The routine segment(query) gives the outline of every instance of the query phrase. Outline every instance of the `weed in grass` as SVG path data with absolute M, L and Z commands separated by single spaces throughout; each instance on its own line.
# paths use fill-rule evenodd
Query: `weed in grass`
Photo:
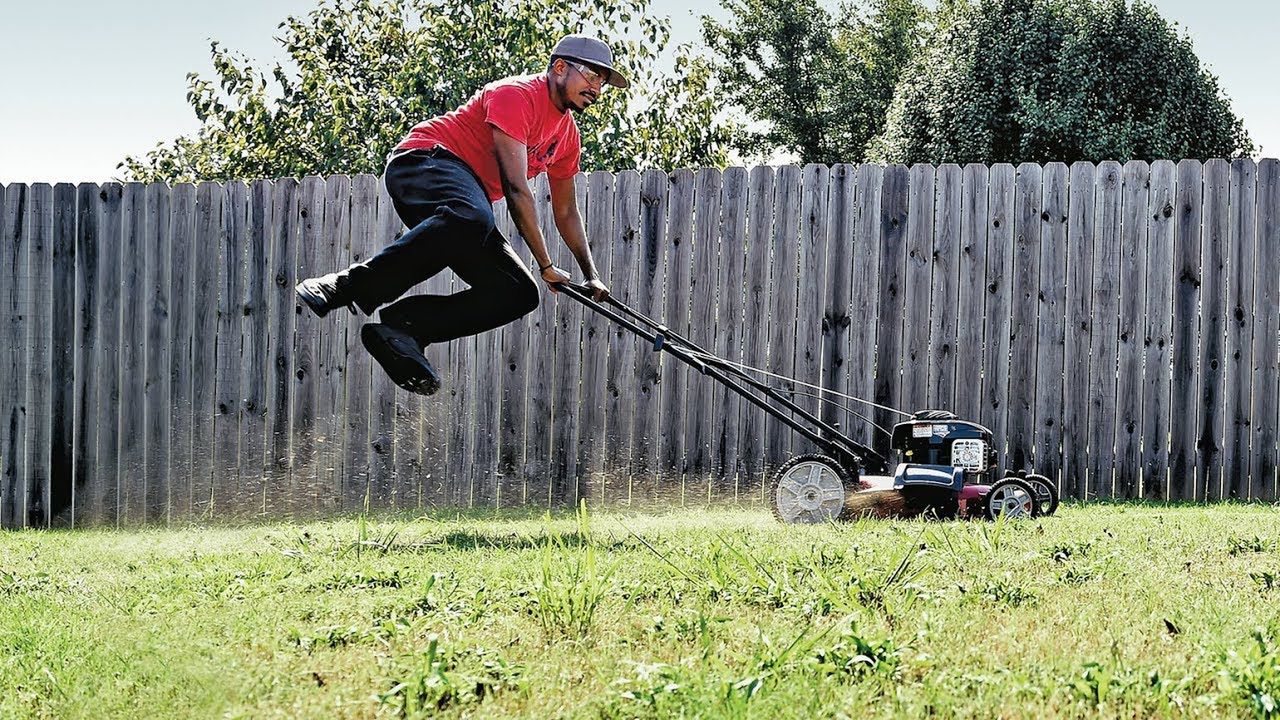
M 855 623 L 850 623 L 832 646 L 817 649 L 811 657 L 814 668 L 819 674 L 847 681 L 859 678 L 871 672 L 892 676 L 900 665 L 901 653 L 891 638 L 870 640 L 859 633 Z
M 1260 591 L 1265 592 L 1269 592 L 1276 588 L 1280 588 L 1280 576 L 1273 572 L 1267 571 L 1249 572 L 1249 577 L 1257 584 Z
M 316 648 L 336 649 L 357 643 L 367 635 L 364 631 L 355 627 L 326 626 L 318 628 L 310 634 L 304 634 L 296 628 L 290 630 L 288 634 L 289 643 L 301 649 L 309 654 Z
M 508 662 L 490 651 L 478 649 L 450 653 L 440 647 L 439 636 L 429 637 L 427 652 L 413 659 L 412 664 L 402 678 L 394 681 L 390 689 L 377 695 L 380 706 L 388 709 L 400 718 L 426 718 L 453 706 L 478 704 L 496 693 L 523 689 L 522 667 Z
M 321 583 L 320 588 L 326 590 L 385 588 L 399 588 L 406 582 L 406 578 L 402 577 L 400 569 L 396 568 L 388 572 L 357 570 L 358 571 L 337 573 Z
M 1277 641 L 1277 631 L 1257 629 L 1252 634 L 1252 642 L 1242 652 L 1230 651 L 1224 659 L 1224 672 L 1236 690 L 1238 696 L 1242 698 L 1256 718 L 1280 718 L 1280 645 Z
M 601 564 L 595 543 L 590 538 L 588 513 L 584 501 L 577 511 L 578 536 L 586 540 L 580 547 L 571 548 L 561 541 L 559 535 L 552 534 L 541 550 L 539 572 L 533 598 L 536 616 L 547 636 L 587 637 L 592 627 L 596 613 L 611 589 L 611 580 L 616 566 Z
M 1011 574 L 1006 573 L 1003 577 L 988 578 L 977 588 L 976 596 L 988 602 L 1007 605 L 1016 607 L 1036 602 L 1038 598 L 1035 593 L 1021 586 L 1014 581 Z
M 1060 563 L 1064 563 L 1070 560 L 1084 557 L 1088 555 L 1092 547 L 1092 543 L 1088 542 L 1074 543 L 1066 542 L 1068 543 L 1059 543 L 1052 546 L 1047 551 L 1051 559 L 1055 562 Z
M 1243 554 L 1268 552 L 1272 548 L 1273 543 L 1256 535 L 1247 538 L 1233 534 L 1228 537 L 1228 555 L 1235 556 Z
M 1083 584 L 1095 578 L 1096 574 L 1094 569 L 1072 565 L 1058 575 L 1058 579 L 1061 583 L 1069 585 L 1078 585 Z
M 47 591 L 52 579 L 47 573 L 39 572 L 23 576 L 13 572 L 0 569 L 0 595 L 10 595 L 33 594 Z
M 660 663 L 647 663 L 630 661 L 633 671 L 626 676 L 614 681 L 612 685 L 621 701 L 613 703 L 615 710 L 621 710 L 618 716 L 635 717 L 637 712 L 655 717 L 670 713 L 676 709 L 670 706 L 679 702 L 677 695 L 683 687 L 679 669 L 671 665 Z

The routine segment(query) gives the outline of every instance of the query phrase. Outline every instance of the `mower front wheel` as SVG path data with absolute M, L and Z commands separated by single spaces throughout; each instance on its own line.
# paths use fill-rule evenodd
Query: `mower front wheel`
M 991 520 L 996 520 L 1002 515 L 1010 519 L 1026 519 L 1036 516 L 1039 511 L 1035 491 L 1028 481 L 1015 477 L 1006 477 L 992 485 L 985 499 L 986 516 Z
M 769 496 L 772 500 L 773 513 L 781 522 L 810 524 L 845 519 L 846 515 L 846 498 L 858 489 L 856 476 L 852 477 L 838 462 L 828 456 L 817 454 L 806 454 L 792 458 L 775 471 L 770 482 Z

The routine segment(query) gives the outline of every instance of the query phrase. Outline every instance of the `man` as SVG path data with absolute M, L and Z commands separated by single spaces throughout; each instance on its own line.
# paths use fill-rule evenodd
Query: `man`
M 577 261 L 595 298 L 602 301 L 609 291 L 598 277 L 577 208 L 574 178 L 579 169 L 580 136 L 572 114 L 584 110 L 596 101 L 606 84 L 625 89 L 629 83 L 613 66 L 613 54 L 605 42 L 572 34 L 555 45 L 546 73 L 502 79 L 485 86 L 459 109 L 416 125 L 390 155 L 383 179 L 398 215 L 409 230 L 374 257 L 338 272 L 302 281 L 294 288 L 304 304 L 320 317 L 342 306 L 370 315 L 381 306 L 379 321 L 364 324 L 360 332 L 363 345 L 399 387 L 428 396 L 440 388 L 440 377 L 422 352 L 425 346 L 494 329 L 533 311 L 539 303 L 539 288 L 504 236 L 496 230 L 491 203 L 505 196 L 514 223 L 530 249 L 541 279 L 553 288 L 571 276 L 551 263 L 540 228 L 528 180 L 544 170 L 548 175 L 556 227 Z M 447 267 L 471 287 L 449 295 L 418 295 L 397 299 L 412 287 Z

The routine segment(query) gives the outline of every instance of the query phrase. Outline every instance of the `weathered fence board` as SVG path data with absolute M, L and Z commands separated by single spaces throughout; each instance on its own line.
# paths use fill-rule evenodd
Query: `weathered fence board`
M 986 338 L 983 369 L 982 403 L 979 421 L 993 432 L 996 439 L 997 465 L 1004 466 L 1007 419 L 1006 405 L 1009 382 L 1008 370 L 1012 327 L 1011 313 L 1014 247 L 1014 226 L 1016 170 L 1011 164 L 997 164 L 990 169 L 989 184 L 988 244 L 986 274 Z
M 294 289 L 297 282 L 297 252 L 299 232 L 300 187 L 297 178 L 284 178 L 274 182 L 270 200 L 274 222 L 269 236 L 270 270 L 265 307 L 269 323 L 265 355 L 268 361 L 265 381 L 266 423 L 266 443 L 264 467 L 265 505 L 267 514 L 273 516 L 288 516 L 295 511 L 296 488 L 292 477 L 292 432 L 295 355 L 293 339 L 297 328 L 297 307 Z
M 962 169 L 956 164 L 945 164 L 938 167 L 936 175 L 937 189 L 933 224 L 934 232 L 932 252 L 930 257 L 931 297 L 926 403 L 931 407 L 950 409 L 955 407 L 956 379 L 956 342 L 958 330 L 957 311 L 958 307 L 960 239 L 961 233 L 961 203 Z
M 556 360 L 554 364 L 555 387 L 552 430 L 552 504 L 575 506 L 581 497 L 581 480 L 578 462 L 579 412 L 579 389 L 582 372 L 582 340 L 584 307 L 569 298 L 558 298 L 555 329 L 556 347 Z M 557 229 L 553 228 L 547 235 L 549 248 L 559 267 L 575 270 L 576 263 Z M 578 208 L 585 207 L 586 178 L 579 175 L 574 182 Z M 554 205 L 544 215 L 553 216 Z
M 245 225 L 247 190 L 242 182 L 232 182 L 225 185 L 222 209 L 222 227 L 219 269 L 220 277 L 217 306 L 216 359 L 213 486 L 212 511 L 219 514 L 231 513 L 245 507 L 246 499 L 240 495 L 239 467 L 241 388 L 242 367 L 241 358 L 241 304 L 243 300 L 243 232 Z
M 743 363 L 754 368 L 764 368 L 769 360 L 767 339 L 770 335 L 768 308 L 772 229 L 774 213 L 774 170 L 770 167 L 758 167 L 751 170 L 748 191 L 748 230 L 744 276 L 744 328 Z M 741 448 L 739 473 L 745 486 L 763 486 L 761 482 L 765 459 L 764 427 L 766 418 L 764 411 L 748 403 L 742 403 L 738 417 L 742 427 L 740 436 Z
M 827 227 L 826 272 L 821 320 L 822 339 L 821 354 L 822 378 L 819 384 L 826 389 L 847 393 L 849 368 L 847 361 L 850 350 L 851 303 L 850 298 L 855 236 L 857 181 L 857 167 L 841 163 L 832 167 L 830 177 L 830 194 L 825 221 Z M 820 417 L 826 422 L 848 431 L 853 417 L 847 417 L 836 403 L 847 404 L 843 399 L 823 393 L 824 402 L 820 407 Z
M 1175 165 L 1169 161 L 1155 161 L 1151 166 L 1148 213 L 1146 304 L 1143 327 L 1144 363 L 1142 426 L 1143 447 L 1142 468 L 1143 498 L 1162 500 L 1168 498 L 1168 473 L 1170 418 L 1169 411 L 1171 373 L 1173 278 L 1174 221 L 1177 176 Z
M 794 352 L 794 374 L 797 379 L 810 385 L 820 385 L 822 381 L 822 309 L 827 291 L 827 269 L 826 256 L 829 230 L 827 213 L 831 171 L 825 165 L 809 164 L 802 169 L 802 188 L 800 214 L 800 234 L 798 246 L 798 266 Z M 800 387 L 801 394 L 795 398 L 796 404 L 815 416 L 820 415 L 819 394 L 813 387 Z M 817 447 L 805 437 L 794 437 L 793 450 L 796 454 L 817 451 Z
M 632 477 L 631 490 L 633 502 L 650 503 L 657 499 L 660 485 L 661 452 L 659 422 L 664 388 L 661 384 L 662 372 L 661 355 L 657 352 L 638 351 L 635 373 L 637 393 L 635 400 L 635 421 L 632 438 Z M 636 281 L 636 310 L 652 318 L 660 317 L 664 302 L 664 289 L 667 285 L 666 274 L 667 230 L 666 220 L 669 210 L 669 184 L 666 174 L 656 170 L 648 170 L 641 177 L 641 210 L 639 234 L 639 258 Z M 531 387 L 530 404 L 534 400 Z
M 194 353 L 198 345 L 205 343 L 206 338 L 193 336 L 194 307 L 193 294 L 196 251 L 196 213 L 197 191 L 192 183 L 182 183 L 172 187 L 170 205 L 171 212 L 168 280 L 168 330 L 171 346 L 167 355 L 169 367 L 163 370 L 168 373 L 171 401 L 171 430 L 166 513 L 168 520 L 187 517 L 191 506 L 191 481 L 194 471 L 193 443 L 195 418 L 193 412 Z
M 215 420 L 217 416 L 216 401 L 219 291 L 225 227 L 222 223 L 223 188 L 215 183 L 203 182 L 196 188 L 195 243 L 193 248 L 192 305 L 192 467 L 187 498 L 184 507 L 175 512 L 175 517 L 207 517 L 213 510 Z M 98 247 L 99 254 L 109 252 L 109 239 L 105 237 Z M 312 434 L 304 432 L 303 437 L 310 438 Z M 100 353 L 105 351 L 100 341 Z
M 582 336 L 582 372 L 579 428 L 578 462 L 582 479 L 580 496 L 592 503 L 603 502 L 608 479 L 605 473 L 605 434 L 598 431 L 606 426 L 608 398 L 606 376 L 610 334 L 609 321 L 600 314 L 588 311 L 583 317 Z M 605 284 L 610 287 L 615 284 L 611 276 L 615 191 L 613 173 L 595 172 L 588 177 L 587 203 L 580 209 L 585 216 L 585 230 L 593 258 Z
M 120 430 L 119 481 L 119 517 L 121 522 L 133 524 L 145 520 L 145 405 L 144 386 L 146 331 L 146 239 L 145 185 L 131 181 L 124 186 L 122 213 L 124 224 L 121 248 L 121 317 L 120 356 L 121 392 L 119 403 Z
M 637 344 L 640 340 L 620 325 L 605 326 L 608 349 L 605 388 L 604 468 L 608 471 L 603 489 L 603 500 L 606 504 L 630 502 L 633 459 L 632 435 L 640 386 L 636 379 Z M 617 175 L 614 202 L 609 271 L 609 288 L 614 297 L 627 306 L 636 308 L 641 294 L 637 284 L 641 245 L 641 177 L 636 171 L 625 171 Z M 517 323 L 513 328 L 524 327 L 524 323 Z
M 0 433 L 0 526 L 24 527 L 25 484 L 28 472 L 26 445 L 28 350 L 27 301 L 30 278 L 28 267 L 28 215 L 30 190 L 26 185 L 12 184 L 6 188 L 0 212 L 0 237 L 3 241 L 3 266 L 14 271 L 0 273 L 0 314 L 3 324 L 0 328 L 0 346 L 3 350 L 3 370 L 0 374 L 0 406 L 4 409 Z
M 371 429 L 374 401 L 372 386 L 374 373 L 385 376 L 379 368 L 375 368 L 371 357 L 364 349 L 359 338 L 360 322 L 348 322 L 344 372 L 345 396 L 345 426 L 343 442 L 343 504 L 347 510 L 363 510 L 373 505 L 371 476 Z M 376 225 L 377 197 L 371 176 L 362 175 L 352 178 L 350 202 L 351 263 L 363 263 L 376 254 L 379 248 L 373 232 Z
M 1253 441 L 1251 447 L 1251 497 L 1269 501 L 1277 500 L 1276 471 L 1278 460 L 1277 445 L 1280 408 L 1280 399 L 1277 394 L 1280 383 L 1280 358 L 1277 353 L 1277 338 L 1280 334 L 1280 290 L 1275 269 L 1280 266 L 1280 160 L 1266 159 L 1259 164 L 1257 186 L 1257 251 L 1253 311 Z
M 372 363 L 369 441 L 369 504 L 371 508 L 386 509 L 395 507 L 395 489 L 399 481 L 396 462 L 399 439 L 397 435 L 397 405 L 403 396 L 412 395 L 399 389 L 386 373 Z M 369 197 L 370 215 L 370 236 L 364 261 L 377 254 L 393 240 L 402 225 L 377 177 L 361 176 L 355 181 L 360 194 Z M 354 350 L 358 355 L 368 356 L 362 346 Z M 354 323 L 352 327 L 357 334 L 362 323 Z
M 1142 281 L 1144 269 L 1147 265 L 1147 228 L 1146 215 L 1149 202 L 1148 192 L 1150 169 L 1143 161 L 1129 161 L 1123 167 L 1122 186 L 1119 269 L 1119 290 L 1118 363 L 1115 431 L 1113 441 L 1115 445 L 1115 496 L 1127 499 L 1136 497 L 1140 486 L 1143 370 L 1141 336 L 1145 307 L 1145 287 Z
M 270 236 L 272 223 L 272 182 L 259 179 L 248 187 L 248 216 L 246 254 L 244 259 L 243 298 L 240 310 L 242 334 L 241 366 L 240 475 L 240 494 L 246 510 L 251 509 L 256 513 L 264 513 L 264 473 L 266 453 L 267 415 L 266 369 L 268 364 L 268 326 L 270 313 L 267 307 Z
M 695 176 L 691 171 L 681 170 L 671 174 L 666 235 L 666 259 L 665 310 L 662 316 L 669 328 L 687 337 L 689 328 L 689 297 L 692 269 L 692 223 L 695 199 Z M 659 491 L 665 500 L 683 499 L 683 478 L 686 462 L 684 428 L 676 419 L 686 417 L 686 370 L 683 364 L 668 357 L 661 365 L 659 385 L 662 389 L 658 429 L 660 458 Z
M 97 306 L 98 290 L 97 286 L 99 242 L 103 199 L 96 184 L 86 183 L 77 187 L 77 228 L 75 242 L 75 320 L 74 338 L 77 351 L 74 367 L 75 428 L 72 524 L 83 525 L 94 518 L 91 490 L 95 487 L 98 442 L 97 421 L 98 388 L 101 383 L 100 367 L 98 363 Z M 5 293 L 0 290 L 0 303 L 4 302 Z
M 904 272 L 905 268 L 909 170 L 905 166 L 893 165 L 884 168 L 882 179 L 880 218 L 876 243 L 879 248 L 879 291 L 876 303 L 877 324 L 874 385 L 874 401 L 881 406 L 896 407 L 899 403 L 901 384 L 901 356 L 903 352 L 902 328 Z M 875 425 L 887 429 L 901 418 L 883 409 L 876 409 Z M 889 456 L 890 437 L 884 433 L 876 433 L 872 447 L 882 456 Z
M 1066 271 L 1069 168 L 1063 163 L 1048 163 L 1044 169 L 1040 236 L 1038 305 L 1036 331 L 1036 357 L 1033 437 L 1035 442 L 1032 465 L 1037 472 L 1058 484 L 1062 462 L 1061 448 L 1063 432 L 1064 391 L 1063 383 L 1066 329 Z
M 920 164 L 910 168 L 905 267 L 902 281 L 904 310 L 903 318 L 902 388 L 899 402 L 892 404 L 910 413 L 927 409 L 930 320 L 930 301 L 935 203 L 935 169 L 932 165 Z
M 1248 499 L 1251 495 L 1250 460 L 1253 322 L 1253 303 L 1256 244 L 1256 211 L 1257 165 L 1250 159 L 1236 159 L 1231 162 L 1229 200 L 1230 205 L 1225 309 L 1229 313 L 1226 325 L 1224 386 L 1226 393 L 1223 417 L 1225 425 L 1224 450 L 1226 458 L 1224 468 L 1224 491 L 1227 497 L 1234 499 Z
M 37 447 L 37 452 L 49 454 L 48 504 L 43 515 L 35 520 L 38 524 L 54 527 L 72 526 L 73 483 L 76 393 L 72 380 L 75 376 L 76 278 L 77 204 L 76 186 L 66 183 L 54 185 L 53 208 L 53 242 L 51 252 L 51 302 L 49 319 L 51 339 L 50 377 L 51 387 L 49 447 Z
M 296 514 L 319 506 L 321 479 L 325 461 L 327 440 L 334 419 L 324 417 L 319 410 L 319 391 L 321 383 L 322 349 L 320 335 L 323 325 L 294 297 L 290 297 L 290 305 L 294 310 L 296 326 L 293 341 L 294 382 L 292 390 L 291 428 L 294 436 L 292 478 L 292 510 Z M 327 271 L 331 264 L 331 253 L 325 253 L 325 244 L 322 240 L 325 221 L 325 181 L 319 177 L 309 176 L 301 180 L 297 207 L 298 243 L 294 268 L 295 282 Z M 294 293 L 293 286 L 289 286 L 288 293 Z
M 776 174 L 771 275 L 768 371 L 789 378 L 795 376 L 795 334 L 798 290 L 799 236 L 802 196 L 802 170 L 794 166 L 782 166 Z M 796 440 L 794 431 L 772 416 L 765 419 L 766 468 L 774 468 L 786 461 Z M 792 383 L 780 380 L 777 384 L 789 393 L 796 389 Z
M 343 508 L 351 481 L 349 472 L 345 466 L 344 443 L 348 425 L 345 414 L 345 378 L 349 346 L 360 341 L 357 337 L 348 339 L 349 312 L 338 308 L 322 319 L 314 317 L 305 309 L 302 322 L 315 325 L 319 342 L 317 359 L 317 397 L 316 401 L 318 458 L 317 479 L 320 507 L 330 511 Z M 315 266 L 300 269 L 300 277 L 311 277 L 346 268 L 352 258 L 351 217 L 351 185 L 349 176 L 337 175 L 325 179 L 323 222 Z
M 985 333 L 987 241 L 989 223 L 988 188 L 989 171 L 986 165 L 968 164 L 963 169 L 961 192 L 960 240 L 961 250 L 959 261 L 957 321 L 956 370 L 957 386 L 955 390 L 954 411 L 962 417 L 979 418 L 981 413 Z
M 1093 326 L 1092 309 L 1092 282 L 1095 217 L 1094 209 L 1096 168 L 1091 163 L 1077 162 L 1070 167 L 1068 212 L 1066 299 L 1066 329 L 1064 367 L 1063 457 L 1061 490 L 1062 496 L 1083 499 L 1087 490 L 1087 451 L 1089 419 L 1088 389 L 1091 339 Z
M 1218 500 L 1224 496 L 1222 487 L 1225 392 L 1224 386 L 1225 302 L 1225 275 L 1227 271 L 1230 164 L 1224 160 L 1208 160 L 1204 166 L 1204 204 L 1202 216 L 1201 281 L 1199 360 L 1201 378 L 1197 441 L 1197 474 L 1206 500 Z
M 527 501 L 531 504 L 546 506 L 551 502 L 552 395 L 555 368 L 557 359 L 555 330 L 557 310 L 564 305 L 541 284 L 541 301 L 539 307 L 530 317 L 529 378 L 527 393 L 527 423 L 525 479 Z M 558 241 L 553 234 L 548 180 L 545 175 L 539 175 L 532 186 L 541 232 L 552 262 L 556 262 Z
M 1173 344 L 1172 389 L 1170 415 L 1172 419 L 1169 474 L 1171 498 L 1182 500 L 1195 500 L 1203 497 L 1203 478 L 1196 478 L 1196 443 L 1198 432 L 1200 369 L 1197 362 L 1198 321 L 1202 279 L 1199 265 L 1201 254 L 1201 204 L 1203 195 L 1202 164 L 1195 160 L 1183 160 L 1178 165 L 1177 193 L 1174 244 Z
M 1038 333 L 1037 320 L 1039 305 L 1041 239 L 1043 219 L 1043 187 L 1042 168 L 1035 164 L 1022 164 L 1016 169 L 1013 217 L 1013 271 L 1010 281 L 1010 323 L 1008 381 L 1005 436 L 1008 449 L 1006 467 L 1013 470 L 1029 469 L 1033 455 L 1035 407 Z
M 226 184 L 0 185 L 0 255 L 12 272 L 0 274 L 0 417 L 0 523 L 7 527 L 174 522 L 195 518 L 297 516 L 341 510 L 505 505 L 766 499 L 766 469 L 812 446 L 723 388 L 563 297 L 547 297 L 536 313 L 495 331 L 425 349 L 445 377 L 445 390 L 430 399 L 399 391 L 357 343 L 362 318 L 340 310 L 320 320 L 299 306 L 293 284 L 367 258 L 403 229 L 376 176 Z M 1274 499 L 1280 416 L 1280 286 L 1276 278 L 1280 181 L 1276 160 L 1020 166 L 820 166 L 608 174 L 579 177 L 576 189 L 598 268 L 617 298 L 727 358 L 820 386 L 788 388 L 799 403 L 871 445 L 887 446 L 887 436 L 812 396 L 838 390 L 910 410 L 941 406 L 988 424 L 1008 447 L 1004 464 L 1035 468 L 1060 482 L 1066 497 Z M 535 180 L 541 226 L 554 260 L 579 276 L 552 218 L 547 181 Z M 447 271 L 413 291 L 443 294 L 466 285 Z M 524 252 L 504 204 L 495 205 L 497 228 Z M 901 418 L 854 407 L 887 428 Z
M 850 293 L 851 321 L 848 382 L 846 393 L 858 398 L 869 399 L 874 398 L 878 349 L 876 343 L 879 327 L 881 248 L 880 238 L 882 197 L 881 192 L 884 181 L 884 169 L 877 165 L 864 164 L 859 166 L 855 195 L 856 210 Z M 850 407 L 859 414 L 848 418 L 850 436 L 865 446 L 886 436 L 871 424 L 875 417 L 868 407 L 850 401 Z
M 46 526 L 50 487 L 51 387 L 51 296 L 53 239 L 54 228 L 53 188 L 44 182 L 30 187 L 28 251 L 28 263 L 25 269 L 28 278 L 24 300 L 28 331 L 25 343 L 27 352 L 26 449 L 27 474 L 14 497 L 24 499 L 15 516 L 23 524 L 29 526 Z
M 146 317 L 144 390 L 145 396 L 145 493 L 143 499 L 144 518 L 151 523 L 168 519 L 170 502 L 171 454 L 174 408 L 172 393 L 170 355 L 175 343 L 171 335 L 170 320 L 171 300 L 170 295 L 171 249 L 175 243 L 171 234 L 171 189 L 164 183 L 150 183 L 145 190 L 146 218 L 146 270 L 144 290 L 148 301 L 138 311 Z
M 1120 234 L 1122 168 L 1113 160 L 1098 165 L 1095 200 L 1098 211 L 1093 257 L 1092 306 L 1091 311 L 1093 330 L 1091 334 L 1088 395 L 1090 405 L 1088 440 L 1090 462 L 1088 468 L 1089 493 L 1091 497 L 1109 498 L 1113 493 L 1114 438 L 1117 347 L 1118 343 Z
M 715 347 L 717 331 L 715 313 L 719 290 L 719 232 L 721 220 L 722 176 L 718 169 L 705 168 L 698 171 L 695 178 L 694 228 L 692 235 L 692 261 L 689 278 L 689 322 L 686 336 L 696 345 L 709 350 Z M 686 465 L 685 488 L 686 502 L 703 503 L 709 501 L 714 417 L 712 404 L 713 388 L 708 379 L 689 372 L 686 397 L 685 450 Z
M 121 391 L 120 368 L 121 268 L 123 226 L 122 208 L 124 189 L 118 182 L 103 185 L 103 229 L 98 257 L 98 277 L 96 317 L 99 325 L 99 375 L 105 379 L 99 388 L 97 406 L 98 460 L 93 480 L 95 487 L 91 494 L 92 518 L 105 523 L 117 523 L 119 519 L 120 445 L 120 397 Z
M 719 242 L 721 255 L 719 269 L 720 290 L 715 323 L 717 328 L 715 353 L 733 362 L 742 362 L 742 326 L 746 248 L 748 189 L 748 174 L 744 168 L 734 167 L 725 170 L 723 176 Z M 742 402 L 738 395 L 717 383 L 711 383 L 713 387 L 712 405 L 715 422 L 714 445 L 711 471 L 712 479 L 711 496 L 713 501 L 737 499 L 739 495 L 738 477 L 740 424 L 736 421 L 739 416 Z

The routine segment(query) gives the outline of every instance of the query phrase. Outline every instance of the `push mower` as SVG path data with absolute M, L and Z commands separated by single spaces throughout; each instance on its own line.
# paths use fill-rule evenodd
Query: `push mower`
M 786 523 L 818 523 L 868 516 L 958 518 L 1020 518 L 1053 515 L 1059 503 L 1058 492 L 1048 477 L 1023 470 L 998 475 L 994 437 L 988 428 L 939 409 L 909 413 L 730 361 L 710 353 L 662 324 L 610 297 L 598 303 L 584 286 L 561 282 L 558 290 L 651 343 L 654 352 L 667 352 L 730 389 L 814 443 L 822 452 L 793 457 L 772 473 L 769 488 L 775 516 Z M 889 431 L 871 424 L 891 436 L 891 447 L 903 457 L 890 476 L 890 460 L 794 403 L 781 391 L 753 375 L 774 378 L 906 416 Z

